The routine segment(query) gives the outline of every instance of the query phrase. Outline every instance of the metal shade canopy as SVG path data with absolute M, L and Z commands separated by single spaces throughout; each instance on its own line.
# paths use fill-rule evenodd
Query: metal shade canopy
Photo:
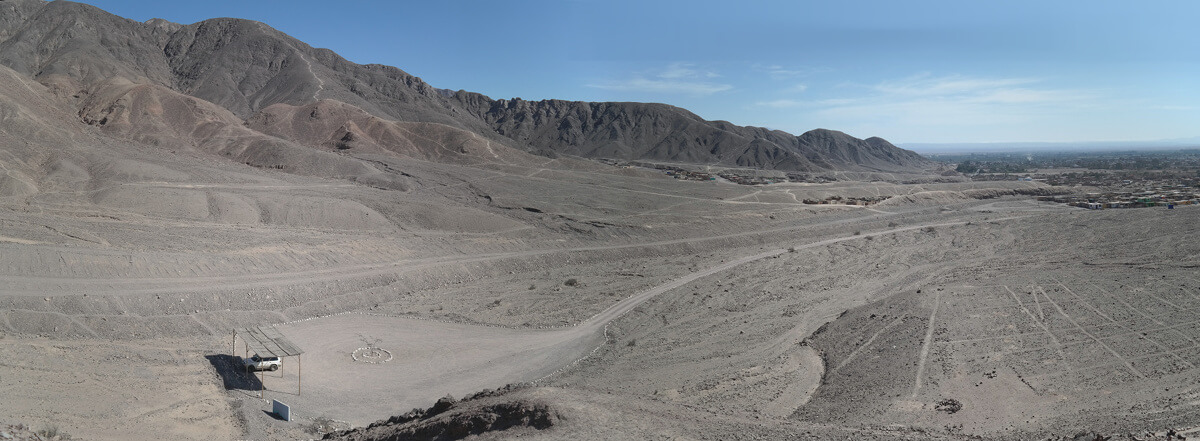
M 247 352 L 252 352 L 261 357 L 281 357 L 297 356 L 297 396 L 301 391 L 302 365 L 300 356 L 303 352 L 292 342 L 285 337 L 274 326 L 260 326 L 253 328 L 234 329 L 233 338 L 233 351 L 236 355 L 236 345 L 237 337 L 241 334 Z M 260 384 L 259 396 L 262 397 L 265 386 L 265 374 L 260 374 Z
M 261 357 L 277 357 L 298 356 L 303 352 L 293 343 L 281 334 L 277 329 L 272 326 L 259 326 L 261 327 L 239 329 L 237 332 L 244 340 L 250 351 L 257 354 Z

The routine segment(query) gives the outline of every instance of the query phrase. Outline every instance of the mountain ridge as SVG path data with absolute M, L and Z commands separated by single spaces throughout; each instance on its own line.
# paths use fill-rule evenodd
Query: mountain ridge
M 915 172 L 932 165 L 927 159 L 878 138 L 863 140 L 838 132 L 820 129 L 796 135 L 776 130 L 706 120 L 685 109 L 661 103 L 597 102 L 550 100 L 494 99 L 476 92 L 442 90 L 394 66 L 352 63 L 328 49 L 315 48 L 261 22 L 232 18 L 214 18 L 186 25 L 155 18 L 139 24 L 88 5 L 63 1 L 7 0 L 11 14 L 0 20 L 0 63 L 61 90 L 63 94 L 79 98 L 94 92 L 107 78 L 122 77 L 136 83 L 151 83 L 216 104 L 245 121 L 274 104 L 301 106 L 324 100 L 339 101 L 390 121 L 435 123 L 472 132 L 487 140 L 543 156 L 567 155 L 594 158 L 661 161 L 806 172 L 845 171 Z

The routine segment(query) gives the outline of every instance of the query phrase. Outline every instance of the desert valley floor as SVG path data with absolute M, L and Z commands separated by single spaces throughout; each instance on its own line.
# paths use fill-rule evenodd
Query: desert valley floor
M 755 186 L 673 180 L 649 171 L 570 164 L 461 166 L 381 158 L 413 180 L 407 192 L 266 171 L 238 164 L 183 168 L 168 154 L 128 155 L 86 172 L 64 158 L 62 181 L 88 183 L 0 197 L 0 421 L 55 426 L 86 439 L 289 439 L 315 437 L 316 421 L 356 427 L 480 391 L 515 386 L 455 405 L 446 415 L 469 415 L 513 403 L 551 413 L 554 425 L 483 433 L 483 437 L 658 439 L 874 438 L 878 439 L 1043 438 L 1084 432 L 1137 434 L 1196 428 L 1200 285 L 1195 209 L 1080 210 L 1013 194 L 1035 183 L 891 184 L 871 181 Z M 233 329 L 272 324 L 306 353 L 260 379 L 238 372 Z M 804 204 L 830 196 L 893 196 L 871 206 Z M 291 404 L 296 421 L 283 423 L 269 415 L 271 398 Z

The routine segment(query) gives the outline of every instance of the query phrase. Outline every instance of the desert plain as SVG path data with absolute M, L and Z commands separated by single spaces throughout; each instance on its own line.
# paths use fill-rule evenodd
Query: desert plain
M 408 161 L 405 173 L 431 182 L 401 194 L 332 181 L 242 170 L 249 167 L 176 168 L 151 154 L 115 161 L 110 170 L 155 170 L 156 175 L 119 179 L 88 175 L 90 191 L 42 191 L 33 197 L 6 197 L 2 214 L 0 388 L 6 393 L 0 419 L 58 427 L 83 438 L 278 439 L 313 437 L 312 421 L 332 421 L 341 428 L 358 427 L 438 401 L 513 384 L 512 399 L 545 403 L 562 417 L 550 430 L 520 429 L 535 437 L 728 439 L 810 434 L 817 437 L 998 438 L 1186 429 L 1196 406 L 1194 306 L 1197 300 L 1195 217 L 1189 208 L 1091 211 L 1010 195 L 1030 183 L 878 184 L 874 183 L 782 184 L 753 187 L 720 182 L 679 181 L 629 169 L 557 171 L 547 167 L 468 167 Z M 273 325 L 305 351 L 300 363 L 285 358 L 283 370 L 252 376 L 238 371 L 234 329 Z M 802 203 L 826 195 L 892 195 L 895 202 L 858 206 Z M 271 398 L 294 406 L 294 422 L 282 422 L 269 415 Z M 354 353 L 371 345 L 387 351 L 387 361 L 358 360 Z M 436 201 L 480 199 L 470 214 Z M 961 407 L 950 413 L 941 407 L 951 399 Z M 355 198 L 383 201 L 370 208 Z

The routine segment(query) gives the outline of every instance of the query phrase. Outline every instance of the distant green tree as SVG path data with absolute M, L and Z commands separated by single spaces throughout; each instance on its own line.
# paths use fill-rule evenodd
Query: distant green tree
M 979 168 L 978 164 L 968 160 L 958 164 L 956 171 L 960 173 L 971 173 L 978 172 Z

